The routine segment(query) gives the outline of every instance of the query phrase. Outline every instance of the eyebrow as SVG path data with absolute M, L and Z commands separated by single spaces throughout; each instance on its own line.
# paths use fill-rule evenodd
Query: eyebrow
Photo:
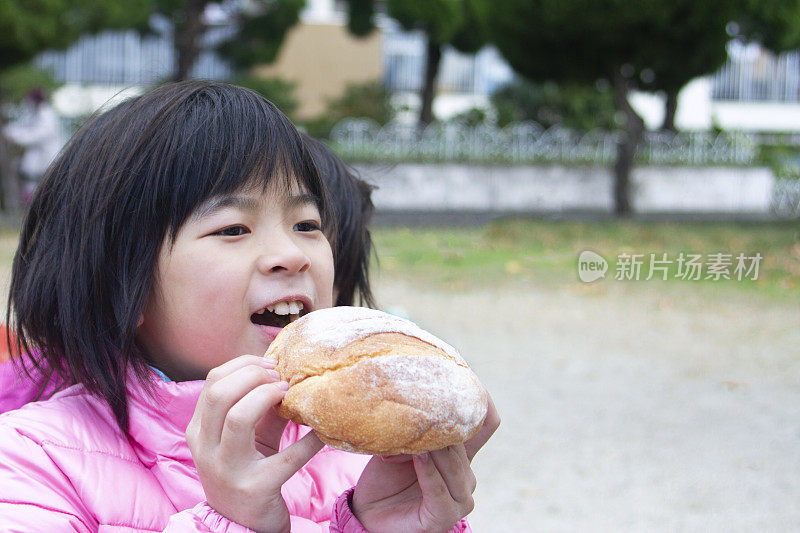
M 309 192 L 304 192 L 299 194 L 291 196 L 287 198 L 285 204 L 287 208 L 291 208 L 304 207 L 310 204 L 316 207 L 318 207 L 320 203 L 319 198 L 315 195 Z
M 202 203 L 197 209 L 192 218 L 198 219 L 212 215 L 221 210 L 228 208 L 232 208 L 250 212 L 255 212 L 262 208 L 261 202 L 257 199 L 250 196 L 246 196 L 234 194 L 227 194 L 213 197 Z M 290 196 L 284 200 L 284 206 L 290 209 L 299 207 L 303 207 L 310 204 L 315 206 L 319 206 L 319 200 L 317 196 L 311 193 L 305 192 L 299 194 Z
M 200 219 L 212 215 L 221 210 L 228 208 L 233 208 L 245 211 L 257 211 L 259 207 L 259 202 L 255 199 L 251 197 L 231 194 L 213 196 L 201 204 L 193 214 L 193 218 Z

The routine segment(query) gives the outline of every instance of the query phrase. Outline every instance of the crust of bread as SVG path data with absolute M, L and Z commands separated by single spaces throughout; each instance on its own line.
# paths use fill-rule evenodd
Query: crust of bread
M 315 342 L 307 332 L 302 321 L 313 319 L 313 312 L 283 329 L 272 343 L 266 355 L 278 361 L 277 370 L 290 387 L 277 411 L 280 416 L 313 428 L 323 442 L 336 448 L 359 453 L 388 455 L 421 453 L 464 442 L 478 431 L 486 414 L 488 398 L 478 379 L 460 358 L 420 339 L 400 332 L 371 333 L 341 346 Z M 341 327 L 348 328 L 346 321 Z

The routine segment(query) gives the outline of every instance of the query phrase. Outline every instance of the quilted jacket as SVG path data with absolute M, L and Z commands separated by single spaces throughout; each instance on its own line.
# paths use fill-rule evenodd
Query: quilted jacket
M 46 400 L 28 403 L 30 392 L 6 362 L 0 368 L 0 410 L 20 408 L 0 414 L 0 527 L 3 531 L 102 532 L 165 531 L 238 532 L 247 530 L 240 525 L 229 521 L 208 505 L 185 439 L 185 432 L 203 385 L 203 381 L 165 382 L 153 375 L 158 401 L 153 401 L 133 379 L 129 389 L 130 430 L 127 434 L 121 432 L 108 406 L 79 385 L 66 388 Z M 365 532 L 349 508 L 348 497 L 369 457 L 340 451 L 326 446 L 281 488 L 291 516 L 292 532 Z M 310 429 L 289 422 L 281 440 L 282 449 L 301 439 Z M 452 531 L 471 531 L 463 519 Z

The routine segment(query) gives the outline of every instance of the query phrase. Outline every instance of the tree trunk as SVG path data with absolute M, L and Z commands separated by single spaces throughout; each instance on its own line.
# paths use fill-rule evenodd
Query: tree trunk
M 420 128 L 426 126 L 433 121 L 432 105 L 435 93 L 435 85 L 442 53 L 439 45 L 434 43 L 428 35 L 427 44 L 425 74 L 424 82 L 421 93 L 421 107 L 419 119 Z
M 678 132 L 675 122 L 675 118 L 678 102 L 678 95 L 677 91 L 668 91 L 665 106 L 665 117 L 662 125 L 662 129 L 674 133 Z
M 623 112 L 625 119 L 625 129 L 622 140 L 618 146 L 617 159 L 614 166 L 614 174 L 615 178 L 614 191 L 615 213 L 621 217 L 628 217 L 632 212 L 630 201 L 630 174 L 632 170 L 637 149 L 643 140 L 644 130 L 644 121 L 635 111 L 628 100 L 629 86 L 628 81 L 617 67 L 613 74 L 613 83 L 616 108 Z
M 179 81 L 188 79 L 192 68 L 200 52 L 200 46 L 199 39 L 206 29 L 203 16 L 208 0 L 188 0 L 183 11 L 174 20 L 174 45 L 177 56 L 177 63 L 174 80 Z
M 7 212 L 19 209 L 21 204 L 20 199 L 20 188 L 19 175 L 16 168 L 14 152 L 13 148 L 4 136 L 0 136 L 0 210 Z M 5 120 L 0 116 L 0 129 L 5 126 Z

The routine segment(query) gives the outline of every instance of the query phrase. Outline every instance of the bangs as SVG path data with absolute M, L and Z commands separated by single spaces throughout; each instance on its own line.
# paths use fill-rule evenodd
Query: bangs
M 174 114 L 184 124 L 177 124 L 174 132 L 163 132 L 163 138 L 153 137 L 154 143 L 165 147 L 164 160 L 170 161 L 169 168 L 155 174 L 166 178 L 155 185 L 164 189 L 156 197 L 161 199 L 163 204 L 158 211 L 169 214 L 167 238 L 172 239 L 183 224 L 196 209 L 209 199 L 243 190 L 260 190 L 264 192 L 271 186 L 281 185 L 288 193 L 295 185 L 314 197 L 323 218 L 327 218 L 325 196 L 322 183 L 313 160 L 299 134 L 289 120 L 270 102 L 249 90 L 236 88 L 238 90 L 221 93 L 210 89 L 201 91 L 184 102 Z

